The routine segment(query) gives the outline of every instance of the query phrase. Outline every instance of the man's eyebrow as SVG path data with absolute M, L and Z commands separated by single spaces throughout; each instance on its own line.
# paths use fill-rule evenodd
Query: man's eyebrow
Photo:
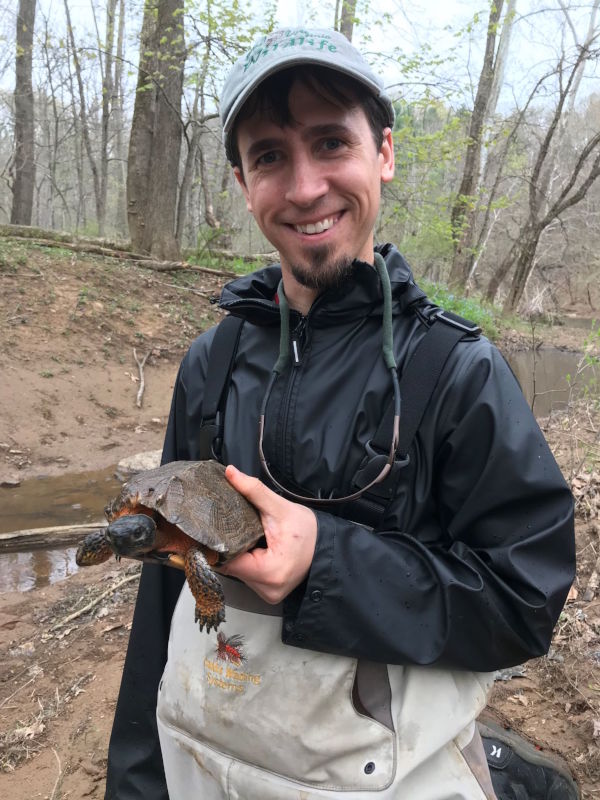
M 351 128 L 343 123 L 326 123 L 317 125 L 304 127 L 302 131 L 302 138 L 307 139 L 314 137 L 321 137 L 325 136 L 336 137 L 343 137 L 348 138 L 351 134 Z

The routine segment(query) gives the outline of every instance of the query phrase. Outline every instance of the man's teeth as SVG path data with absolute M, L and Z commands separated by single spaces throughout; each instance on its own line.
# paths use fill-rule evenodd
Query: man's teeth
M 327 218 L 316 223 L 312 223 L 305 225 L 295 225 L 295 230 L 300 233 L 309 234 L 313 234 L 320 233 L 331 228 L 335 222 L 334 218 Z

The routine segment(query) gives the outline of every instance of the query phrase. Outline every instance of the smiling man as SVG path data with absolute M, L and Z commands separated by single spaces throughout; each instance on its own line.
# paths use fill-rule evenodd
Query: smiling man
M 351 86 L 347 82 L 342 95 L 322 86 L 327 74 L 320 67 L 306 67 L 301 70 L 290 68 L 267 79 L 259 106 L 240 113 L 234 136 L 237 162 L 234 172 L 246 198 L 247 206 L 265 235 L 280 253 L 286 292 L 297 308 L 296 295 L 303 297 L 300 310 L 307 313 L 317 293 L 343 283 L 351 274 L 355 260 L 370 262 L 373 257 L 373 229 L 379 208 L 381 183 L 393 179 L 394 163 L 390 110 L 386 119 L 380 110 L 377 116 L 378 130 L 373 136 L 365 111 L 358 103 Z M 279 98 L 285 98 L 282 111 Z
M 485 703 L 493 671 L 545 653 L 575 571 L 571 495 L 507 365 L 475 326 L 434 306 L 415 283 L 409 267 L 393 245 L 373 243 L 382 186 L 394 177 L 393 108 L 380 80 L 348 41 L 334 31 L 282 30 L 263 38 L 235 65 L 223 88 L 221 108 L 226 150 L 250 213 L 279 254 L 281 263 L 227 284 L 220 303 L 231 317 L 196 340 L 180 365 L 162 461 L 219 458 L 231 484 L 260 510 L 265 543 L 220 568 L 227 617 L 217 632 L 200 633 L 194 623 L 194 601 L 180 573 L 160 567 L 144 565 L 111 742 L 106 797 L 122 800 L 324 799 L 439 800 L 569 800 L 578 796 L 572 780 L 554 762 L 500 729 L 483 728 L 494 777 L 493 786 L 476 720 Z

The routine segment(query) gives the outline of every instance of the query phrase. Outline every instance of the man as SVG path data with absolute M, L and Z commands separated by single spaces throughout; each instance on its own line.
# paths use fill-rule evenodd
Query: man
M 492 671 L 544 653 L 575 572 L 571 496 L 512 375 L 497 351 L 464 321 L 453 321 L 462 338 L 439 365 L 440 376 L 405 453 L 398 440 L 417 404 L 411 386 L 398 387 L 397 372 L 419 386 L 437 358 L 436 349 L 423 350 L 425 338 L 446 325 L 415 284 L 407 265 L 392 244 L 373 248 L 381 185 L 394 177 L 393 108 L 378 79 L 352 45 L 333 31 L 283 30 L 264 38 L 235 65 L 224 87 L 221 106 L 226 150 L 250 212 L 280 255 L 281 264 L 232 282 L 223 291 L 221 307 L 244 320 L 227 392 L 221 441 L 213 443 L 231 484 L 260 510 L 266 543 L 221 568 L 228 611 L 218 634 L 201 634 L 193 624 L 193 599 L 178 572 L 144 566 L 110 748 L 106 797 L 184 800 L 321 798 L 434 800 L 495 798 L 475 720 L 485 704 Z M 192 343 L 177 379 L 162 460 L 206 458 L 199 431 L 214 328 Z M 547 797 L 509 783 L 503 798 Z M 383 447 L 378 427 L 391 402 L 394 410 Z M 517 767 L 532 766 L 508 746 Z

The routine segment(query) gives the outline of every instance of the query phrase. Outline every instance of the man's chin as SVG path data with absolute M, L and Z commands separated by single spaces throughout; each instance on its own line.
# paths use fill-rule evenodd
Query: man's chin
M 334 256 L 328 247 L 315 248 L 308 259 L 301 263 L 291 263 L 291 272 L 296 281 L 304 287 L 321 292 L 337 288 L 346 282 L 354 272 L 354 258 L 346 255 Z

